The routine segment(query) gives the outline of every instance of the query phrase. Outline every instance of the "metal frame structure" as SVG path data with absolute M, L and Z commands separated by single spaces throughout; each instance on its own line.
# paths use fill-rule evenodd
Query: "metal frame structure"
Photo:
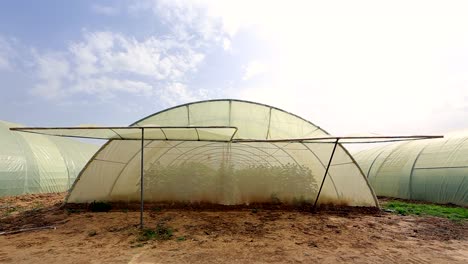
M 144 128 L 142 128 L 141 131 L 141 154 L 140 173 L 140 201 L 141 205 L 140 212 L 140 228 L 143 229 L 144 225 L 143 221 L 144 201 Z
M 332 161 L 336 148 L 338 144 L 339 139 L 336 139 L 331 155 L 327 166 L 323 177 L 322 182 L 321 184 L 315 200 L 314 203 L 312 210 L 314 211 L 316 208 L 317 203 L 320 196 L 321 191 L 325 182 L 326 177 Z
M 119 129 L 123 129 L 140 130 L 141 149 L 140 154 L 141 159 L 140 164 L 140 228 L 144 229 L 144 219 L 143 215 L 144 209 L 144 153 L 145 129 L 169 129 L 179 128 L 183 129 L 192 128 L 196 129 L 217 128 L 231 128 L 235 130 L 230 140 L 221 141 L 213 140 L 203 140 L 198 137 L 198 141 L 235 143 L 247 143 L 251 142 L 278 143 L 282 142 L 301 143 L 321 143 L 323 144 L 330 143 L 334 144 L 320 187 L 313 205 L 312 210 L 315 210 L 335 152 L 340 140 L 344 143 L 375 143 L 424 139 L 443 138 L 443 136 L 424 135 L 406 136 L 376 136 L 354 137 L 327 137 L 305 138 L 283 139 L 272 140 L 267 139 L 265 140 L 233 139 L 238 127 L 226 126 L 201 126 L 171 127 L 146 126 L 138 127 L 114 127 L 110 126 L 108 127 L 24 127 L 10 128 L 10 130 L 24 132 L 40 134 L 55 135 L 52 133 L 41 133 L 41 131 L 60 130 L 111 130 L 120 138 L 108 137 L 107 139 L 115 140 L 138 140 L 138 138 L 124 138 L 118 134 Z M 69 137 L 89 138 L 98 139 L 106 139 L 101 137 L 95 137 L 68 135 L 61 133 L 54 136 Z M 173 140 L 182 141 L 193 141 L 195 140 L 172 139 L 164 138 L 166 139 L 156 139 L 146 138 L 146 140 L 159 141 L 169 141 Z M 354 140 L 365 140 L 363 141 L 352 141 Z

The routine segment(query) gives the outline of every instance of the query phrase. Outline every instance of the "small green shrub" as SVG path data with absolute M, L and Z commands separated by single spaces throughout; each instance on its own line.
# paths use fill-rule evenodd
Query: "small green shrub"
M 18 208 L 14 207 L 10 207 L 4 212 L 4 216 L 8 216 L 14 212 L 18 211 Z
M 93 201 L 93 202 L 89 204 L 89 210 L 93 212 L 107 212 L 111 210 L 112 209 L 112 205 L 110 203 L 97 201 Z
M 156 229 L 152 229 L 148 228 L 142 230 L 138 238 L 138 241 L 142 241 L 155 240 L 153 239 L 160 240 L 168 240 L 172 238 L 173 234 L 173 229 L 167 226 L 162 223 L 161 223 L 157 225 Z

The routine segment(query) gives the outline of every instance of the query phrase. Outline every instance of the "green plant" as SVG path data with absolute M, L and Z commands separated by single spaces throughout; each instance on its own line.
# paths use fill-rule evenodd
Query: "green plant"
M 88 209 L 93 212 L 107 212 L 111 210 L 112 206 L 110 203 L 97 201 L 93 201 L 93 202 L 89 204 Z
M 468 209 L 461 207 L 452 207 L 440 205 L 428 204 L 410 203 L 398 201 L 391 201 L 383 204 L 383 208 L 389 210 L 401 215 L 410 215 L 427 216 L 427 215 L 447 218 L 451 220 L 464 220 L 468 219 Z
M 173 235 L 173 229 L 169 227 L 162 223 L 161 223 L 157 225 L 156 229 L 152 229 L 148 228 L 141 231 L 139 237 L 138 236 L 138 241 L 146 241 L 155 239 L 158 240 L 170 240 Z
M 16 211 L 18 211 L 18 208 L 14 207 L 8 207 L 6 211 L 4 212 L 4 216 L 7 216 Z
M 180 241 L 184 241 L 187 239 L 183 236 L 179 237 L 177 237 L 176 240 L 180 242 Z
M 91 237 L 98 235 L 96 234 L 98 233 L 94 230 L 92 230 L 88 232 L 88 236 Z

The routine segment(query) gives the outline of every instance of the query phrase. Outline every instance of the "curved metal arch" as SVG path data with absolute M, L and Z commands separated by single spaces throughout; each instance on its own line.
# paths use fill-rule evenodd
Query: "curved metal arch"
M 181 145 L 185 143 L 186 143 L 186 141 L 182 141 L 174 146 L 174 147 L 169 149 L 158 157 L 157 159 L 156 159 L 149 163 L 151 167 L 164 156 L 170 151 L 174 149 L 176 149 L 182 153 L 178 157 L 185 154 L 187 152 L 182 152 L 182 150 L 178 149 L 177 146 Z M 198 148 L 204 147 L 215 144 L 220 144 L 220 142 L 208 142 L 204 145 L 195 147 L 191 150 Z
M 268 143 L 268 144 L 273 146 L 276 147 L 276 151 L 275 152 L 271 153 L 268 153 L 269 155 L 274 156 L 274 153 L 275 153 L 280 150 L 288 156 L 298 165 L 300 165 L 295 159 L 295 158 L 290 155 L 289 152 L 285 151 L 284 149 L 277 146 L 276 143 Z M 284 146 L 287 146 L 291 144 L 292 143 L 288 143 Z M 254 147 L 254 148 L 259 150 L 263 148 L 258 148 Z M 241 143 L 244 144 L 248 144 L 246 145 L 251 146 L 247 143 Z M 281 162 L 280 162 L 281 164 L 283 163 Z M 277 159 L 276 160 L 279 162 Z
M 232 158 L 234 158 L 234 162 L 244 165 L 251 166 L 249 165 L 255 164 L 250 160 L 245 158 L 241 158 L 244 156 L 240 155 L 237 155 Z M 195 161 L 200 162 L 204 162 L 202 161 L 207 160 L 207 162 L 219 162 L 223 159 L 219 157 L 215 157 L 208 160 L 209 159 L 204 157 L 201 159 Z M 184 160 L 184 162 L 187 162 L 191 160 L 189 160 Z M 262 162 L 261 160 L 260 162 Z
M 247 155 L 247 156 L 242 153 L 232 153 L 228 156 L 233 157 L 237 157 L 241 156 L 245 157 L 251 161 L 259 162 L 263 162 L 270 165 L 279 164 L 281 165 L 284 164 L 277 160 L 268 160 L 268 156 L 255 156 L 260 158 L 256 159 L 251 158 L 251 156 Z M 204 157 L 202 157 L 203 153 L 201 153 L 192 156 L 180 159 L 180 160 L 184 161 L 193 160 L 193 161 L 204 160 Z M 211 153 L 207 153 L 207 155 L 218 154 L 217 152 L 209 152 Z M 212 156 L 207 159 L 211 158 L 214 159 L 218 156 Z
M 169 165 L 176 164 L 180 161 L 186 161 L 191 160 L 196 161 L 200 161 L 211 158 L 213 157 L 203 157 L 200 159 L 193 159 L 194 157 L 198 157 L 199 155 L 208 154 L 216 154 L 221 152 L 210 152 L 212 153 L 201 152 L 183 159 L 176 159 L 172 161 Z M 260 162 L 264 162 L 269 165 L 272 166 L 272 164 L 267 160 L 263 157 L 257 156 L 255 156 L 261 158 L 259 159 L 254 161 Z M 237 154 L 232 153 L 228 155 L 230 158 L 235 157 L 241 157 L 239 156 L 245 157 L 245 156 L 239 153 Z M 216 155 L 214 158 L 215 159 L 219 159 Z
M 273 158 L 273 159 L 281 164 L 282 164 L 274 155 L 270 155 L 270 154 L 264 151 L 258 149 L 254 147 L 249 145 L 244 145 L 257 150 L 266 154 L 266 155 L 264 156 Z M 191 157 L 197 155 L 199 155 L 207 152 L 208 151 L 213 150 L 224 149 L 224 147 L 217 147 L 215 148 L 211 148 L 201 152 L 196 153 L 189 157 Z M 262 157 L 254 153 L 245 149 L 236 147 L 235 149 L 238 150 L 246 152 L 258 157 Z M 185 155 L 189 152 L 185 152 L 177 157 L 175 160 Z M 262 159 L 264 160 L 269 164 L 270 164 L 266 159 Z M 172 165 L 172 162 L 171 163 Z
M 198 153 L 191 156 L 189 157 L 193 157 L 193 156 L 205 153 L 207 151 L 209 151 L 214 150 L 210 148 L 205 151 L 201 152 Z M 172 161 L 169 165 L 173 164 L 173 162 L 177 160 L 181 157 L 187 154 L 185 153 L 180 155 Z M 251 154 L 252 154 L 254 153 L 244 150 L 241 151 L 247 152 Z M 263 158 L 261 159 L 263 160 L 269 164 L 271 164 Z M 255 155 L 257 157 L 261 157 L 256 155 Z M 215 149 L 217 150 L 220 148 Z
M 216 148 L 218 149 L 208 149 L 205 151 L 199 152 L 191 156 L 187 156 L 187 159 L 182 159 L 185 160 L 190 160 L 194 157 L 205 154 L 210 154 L 223 153 L 221 152 L 212 152 L 206 153 L 209 151 L 216 151 L 221 148 Z M 254 155 L 259 158 L 261 159 L 259 160 L 267 163 L 270 165 L 271 165 L 271 163 L 263 157 L 258 156 L 246 150 L 240 150 Z M 178 161 L 183 155 L 181 155 L 175 159 L 168 164 L 171 165 Z M 229 154 L 230 157 L 233 157 L 233 153 Z M 238 156 L 242 154 L 240 154 L 235 154 L 235 156 Z
M 409 198 L 411 201 L 413 194 L 412 195 L 413 190 L 413 177 L 414 171 L 416 164 L 419 159 L 420 156 L 423 152 L 430 144 L 427 141 L 425 146 L 424 144 L 421 148 L 413 161 L 409 176 L 408 190 L 409 194 Z M 442 146 L 444 146 L 448 141 L 449 140 L 445 140 Z M 465 140 L 461 142 L 463 143 L 466 139 Z
M 244 144 L 243 142 L 243 146 L 247 146 L 251 148 L 253 148 L 266 154 L 270 156 L 274 159 L 281 164 L 282 164 L 275 156 L 269 153 L 268 153 L 263 150 L 259 148 L 257 148 L 249 144 Z M 221 144 L 223 143 L 215 142 L 211 142 L 213 143 L 208 143 L 202 146 L 195 147 L 192 149 L 188 151 L 183 153 L 176 158 L 176 159 L 182 156 L 183 155 L 187 154 L 187 153 L 195 150 L 200 148 L 215 144 Z M 288 156 L 289 156 L 294 160 L 289 154 L 285 152 Z M 279 148 L 276 146 L 275 146 L 275 147 Z M 237 147 L 236 149 L 238 149 Z M 297 165 L 297 162 L 296 163 Z
M 294 157 L 292 156 L 286 151 L 284 149 L 277 146 L 276 143 L 269 143 L 273 145 L 282 151 L 290 157 L 296 164 L 300 166 L 300 165 Z M 291 144 L 292 143 L 288 143 L 287 145 L 286 143 L 286 146 Z
M 310 149 L 309 146 L 303 143 L 300 143 L 303 145 L 310 151 L 317 160 L 322 166 L 326 171 L 326 167 L 324 163 L 319 158 L 315 153 L 315 152 Z M 327 172 L 335 190 L 337 197 L 339 197 L 340 196 L 338 192 L 337 188 L 330 172 Z
M 371 186 L 367 178 L 364 174 L 362 170 L 354 158 L 349 152 L 349 151 L 340 144 L 338 144 L 339 149 L 340 148 L 348 155 L 359 171 L 369 189 L 374 200 L 375 204 L 377 208 L 380 208 L 379 202 L 373 188 Z
M 165 109 L 163 110 L 147 116 L 138 120 L 130 125 L 131 126 L 136 126 L 141 122 L 152 117 L 165 112 L 181 107 L 190 107 L 190 105 L 205 103 L 214 102 L 237 102 L 246 103 L 263 106 L 272 109 L 288 114 L 303 121 L 310 124 L 318 129 L 328 135 L 330 135 L 330 134 L 319 126 L 316 125 L 310 121 L 292 113 L 276 107 L 265 104 L 260 103 L 246 100 L 234 99 L 212 99 L 210 100 L 203 100 L 189 103 L 183 104 Z
M 128 166 L 135 158 L 137 155 L 138 157 L 139 152 L 138 151 L 134 154 L 133 154 L 126 164 L 120 171 L 118 175 L 115 179 L 109 192 L 109 196 L 111 195 L 113 191 L 116 184 L 120 178 L 123 172 Z M 145 146 L 145 147 L 149 145 L 155 141 L 149 141 Z M 164 153 L 166 153 L 170 150 L 174 148 L 174 147 L 178 145 L 177 143 L 176 145 L 171 148 L 167 148 L 169 149 Z M 181 143 L 183 143 L 182 141 Z
M 72 191 L 81 178 L 81 177 L 84 172 L 88 167 L 95 159 L 103 149 L 113 141 L 112 138 L 110 141 L 109 139 L 106 143 L 102 145 L 100 149 L 95 152 L 94 154 L 82 169 L 79 174 L 76 178 L 73 184 L 67 193 L 67 194 L 65 197 L 63 205 L 67 203 Z
M 241 164 L 246 166 L 250 166 L 254 164 L 252 161 L 245 158 L 239 158 L 244 156 L 236 155 L 238 156 L 233 156 L 230 158 L 234 158 L 234 162 L 237 164 Z M 219 162 L 217 161 L 221 162 L 222 160 L 221 158 L 217 157 L 210 160 L 208 161 L 211 162 L 215 162 L 213 161 Z M 202 162 L 208 158 L 203 158 L 196 161 Z M 186 160 L 182 162 L 186 162 L 190 160 Z

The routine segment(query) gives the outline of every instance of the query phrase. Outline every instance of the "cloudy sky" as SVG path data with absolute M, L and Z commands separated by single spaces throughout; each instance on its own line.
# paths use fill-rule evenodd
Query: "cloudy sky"
M 66 126 L 82 124 L 127 125 L 147 115 L 181 103 L 216 98 L 236 98 L 271 104 L 304 117 L 337 135 L 364 133 L 391 134 L 433 134 L 468 128 L 468 14 L 468 1 L 292 1 L 95 1 L 17 1 L 0 1 L 0 119 L 29 125 L 48 126 Z

